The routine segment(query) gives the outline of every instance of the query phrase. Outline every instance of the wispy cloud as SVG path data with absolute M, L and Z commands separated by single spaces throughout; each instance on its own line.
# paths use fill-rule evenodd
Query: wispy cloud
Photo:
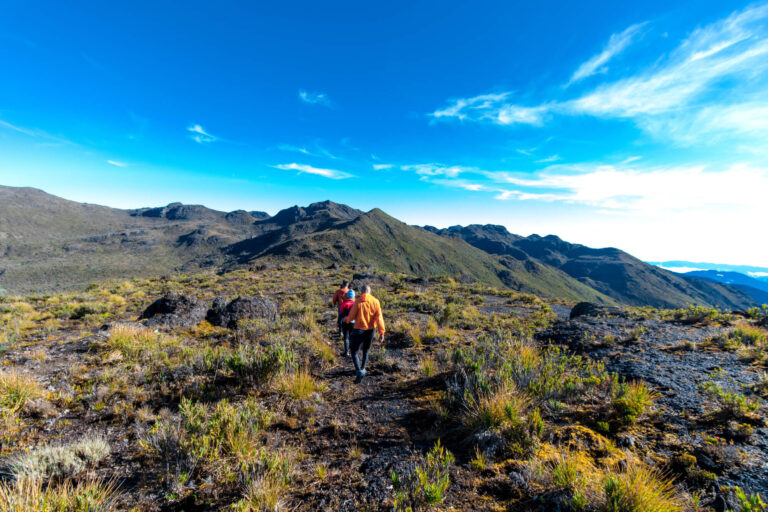
M 425 163 L 423 164 L 412 164 L 400 166 L 400 169 L 406 171 L 411 171 L 421 176 L 442 176 L 450 178 L 454 178 L 463 173 L 473 170 L 472 168 L 460 166 L 446 166 L 441 164 L 431 163 Z
M 25 127 L 12 123 L 0 119 L 0 127 L 2 127 L 31 137 L 43 139 L 55 143 L 56 145 L 71 144 L 75 144 L 75 143 L 65 138 L 53 135 L 43 130 Z
M 187 126 L 187 131 L 190 132 L 190 138 L 196 142 L 201 144 L 206 143 L 214 142 L 220 139 L 219 138 L 205 131 L 201 125 L 197 124 Z
M 298 93 L 298 96 L 301 101 L 308 104 L 317 105 L 321 105 L 329 107 L 331 104 L 330 100 L 326 93 L 318 92 L 313 92 L 301 89 Z
M 561 158 L 558 154 L 554 154 L 554 155 L 534 161 L 537 163 L 552 163 L 561 160 Z
M 114 160 L 107 160 L 107 163 L 111 165 L 123 168 L 128 166 L 129 164 L 127 163 Z
M 295 163 L 288 164 L 284 164 L 274 165 L 275 168 L 283 170 L 291 170 L 303 173 L 311 174 L 333 179 L 344 179 L 353 177 L 353 175 L 339 170 L 319 168 L 308 165 Z
M 393 168 L 395 166 L 392 164 L 373 164 L 372 166 L 374 170 L 385 170 Z
M 768 169 L 737 165 L 722 169 L 702 166 L 664 167 L 634 167 L 607 165 L 582 164 L 574 166 L 552 166 L 531 177 L 522 177 L 508 172 L 486 172 L 485 176 L 496 183 L 513 185 L 517 188 L 498 199 L 534 199 L 586 205 L 608 211 L 656 216 L 675 211 L 691 212 L 711 208 L 725 208 L 764 209 L 764 190 L 768 190 Z
M 300 147 L 288 144 L 280 144 L 278 147 L 279 150 L 285 151 L 301 153 L 307 155 L 311 154 L 308 149 L 304 147 Z
M 601 52 L 580 65 L 571 77 L 566 87 L 576 82 L 596 74 L 605 73 L 608 69 L 606 65 L 611 59 L 623 51 L 632 41 L 635 36 L 640 32 L 646 23 L 641 23 L 630 26 L 620 33 L 612 35 L 606 45 Z
M 452 120 L 486 122 L 509 126 L 520 125 L 541 125 L 552 116 L 592 116 L 598 118 L 629 119 L 652 135 L 688 143 L 706 140 L 703 135 L 733 136 L 763 138 L 768 135 L 768 99 L 764 96 L 768 85 L 768 3 L 735 12 L 726 18 L 695 30 L 669 54 L 658 59 L 652 64 L 622 79 L 603 83 L 575 98 L 554 98 L 532 105 L 513 103 L 510 91 L 451 100 L 448 105 L 434 111 L 430 116 L 435 120 Z M 631 33 L 614 39 L 613 50 L 627 44 L 640 28 L 634 28 Z M 595 72 L 601 70 L 599 58 L 591 66 Z M 578 74 L 584 76 L 591 68 L 587 67 Z M 720 87 L 727 82 L 729 87 Z

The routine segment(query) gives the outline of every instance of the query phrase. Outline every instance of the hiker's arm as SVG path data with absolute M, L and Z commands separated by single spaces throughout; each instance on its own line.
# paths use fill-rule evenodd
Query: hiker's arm
M 380 337 L 380 340 L 383 341 L 385 332 L 385 325 L 381 308 L 379 307 L 378 315 L 377 316 L 376 321 L 376 325 L 378 329 Z

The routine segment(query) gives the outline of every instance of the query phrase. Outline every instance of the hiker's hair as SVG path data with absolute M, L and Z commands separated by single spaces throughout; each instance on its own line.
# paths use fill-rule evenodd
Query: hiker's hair
M 349 282 L 348 280 L 344 280 L 341 282 L 341 286 L 342 288 L 347 287 L 349 286 Z
M 366 284 L 368 283 L 361 285 L 361 289 L 362 293 L 369 293 L 371 292 L 371 288 L 370 284 Z

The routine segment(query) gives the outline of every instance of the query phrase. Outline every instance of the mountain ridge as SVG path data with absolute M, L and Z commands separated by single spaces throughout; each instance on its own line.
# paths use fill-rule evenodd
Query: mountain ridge
M 4 255 L 0 276 L 0 288 L 18 291 L 72 288 L 98 279 L 130 277 L 209 268 L 224 271 L 256 264 L 260 261 L 304 261 L 319 264 L 366 264 L 382 270 L 427 277 L 448 276 L 565 300 L 673 307 L 694 303 L 744 309 L 752 299 L 741 290 L 701 279 L 679 277 L 646 264 L 615 248 L 593 249 L 564 241 L 555 235 L 523 237 L 509 233 L 502 225 L 455 226 L 443 229 L 407 225 L 377 208 L 364 212 L 329 200 L 286 208 L 271 216 L 263 212 L 238 210 L 226 213 L 202 206 L 173 203 L 165 206 L 123 210 L 68 201 L 37 189 L 0 187 L 0 236 L 0 255 Z M 647 286 L 650 277 L 655 286 Z

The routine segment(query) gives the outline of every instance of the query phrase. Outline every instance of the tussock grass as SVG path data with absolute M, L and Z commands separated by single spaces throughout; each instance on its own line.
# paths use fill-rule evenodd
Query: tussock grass
M 0 410 L 4 409 L 13 412 L 18 412 L 22 410 L 28 400 L 42 397 L 44 394 L 41 387 L 34 378 L 28 375 L 13 370 L 0 372 Z
M 111 512 L 117 510 L 117 505 L 120 495 L 115 483 L 90 480 L 73 484 L 70 480 L 58 485 L 50 485 L 44 486 L 41 479 L 23 478 L 9 483 L 0 483 L 0 511 L 19 512 Z
M 167 354 L 169 350 L 177 349 L 180 343 L 178 339 L 161 334 L 145 327 L 127 324 L 118 324 L 113 327 L 110 333 L 108 344 L 112 349 L 119 350 L 127 359 L 140 361 L 155 360 Z
M 658 395 L 653 391 L 644 383 L 640 381 L 632 381 L 632 382 L 620 384 L 615 394 L 613 401 L 613 408 L 621 419 L 626 424 L 632 424 L 636 423 L 637 419 L 647 412 L 653 404 Z
M 685 509 L 683 501 L 678 495 L 671 481 L 659 475 L 655 472 L 639 464 L 631 464 L 626 471 L 607 475 L 604 482 L 604 512 L 681 512 Z
M 9 465 L 9 471 L 16 479 L 42 479 L 71 478 L 96 465 L 110 454 L 110 446 L 104 439 L 96 437 L 67 445 L 42 447 L 19 456 L 11 461 Z
M 283 374 L 278 383 L 278 387 L 279 391 L 295 400 L 306 400 L 319 390 L 320 386 L 314 377 L 306 369 L 300 369 L 295 372 Z

